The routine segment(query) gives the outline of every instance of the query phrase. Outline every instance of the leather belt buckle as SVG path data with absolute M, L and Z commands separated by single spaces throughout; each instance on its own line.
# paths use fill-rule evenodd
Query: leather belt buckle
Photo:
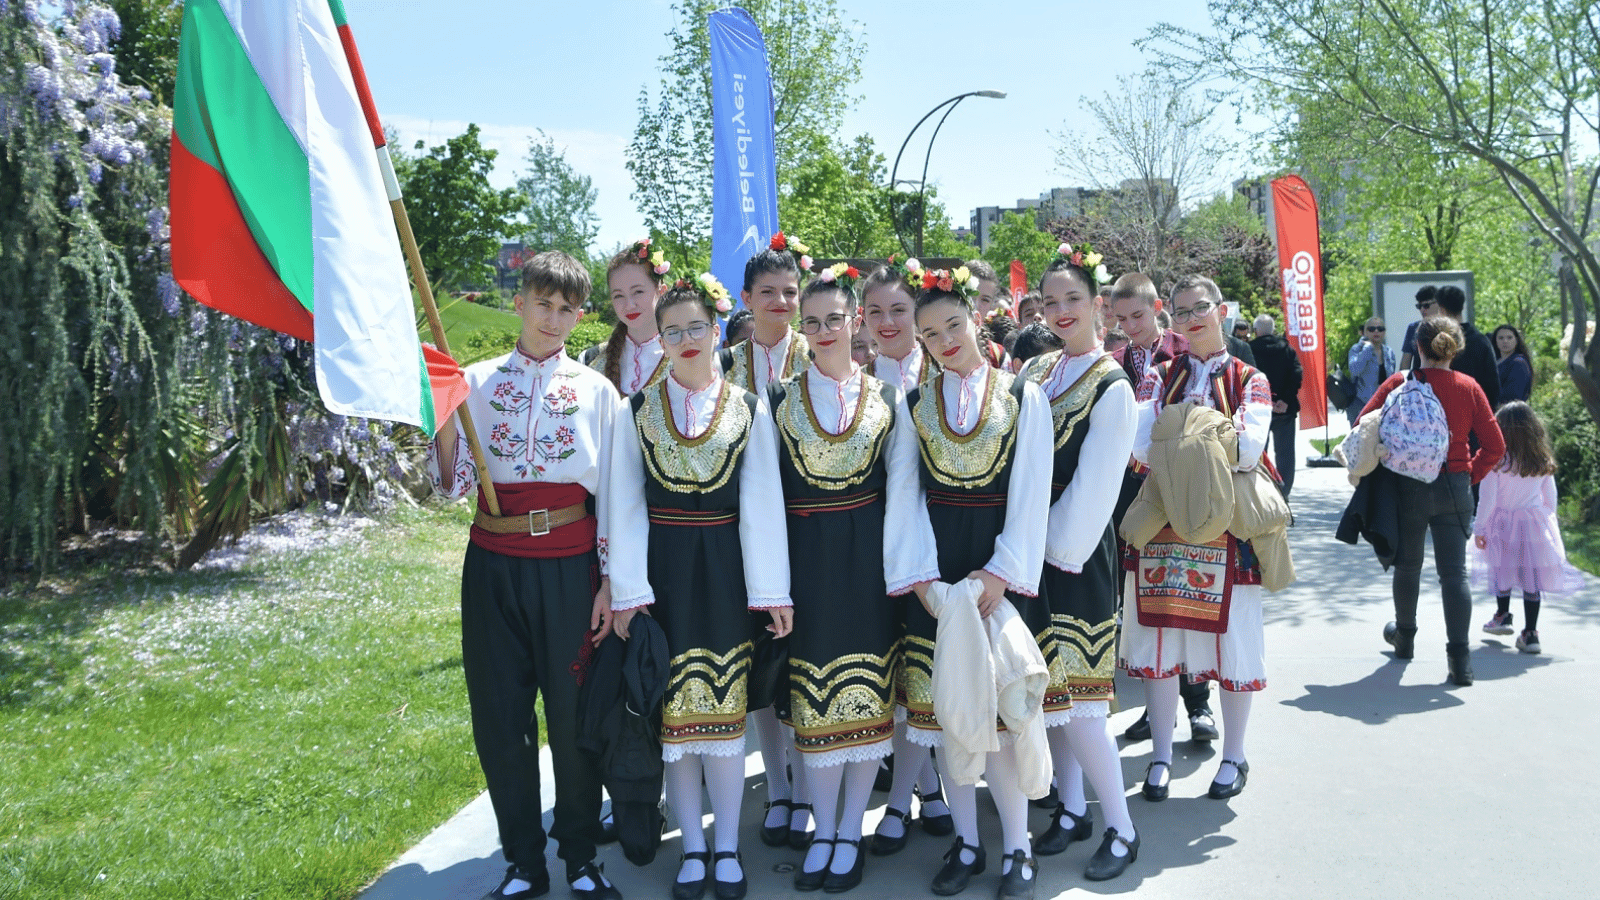
M 543 536 L 548 535 L 551 529 L 550 522 L 550 509 L 541 509 L 539 510 L 532 510 L 527 513 L 529 535 L 534 536 Z M 542 527 L 535 528 L 536 515 L 542 523 Z

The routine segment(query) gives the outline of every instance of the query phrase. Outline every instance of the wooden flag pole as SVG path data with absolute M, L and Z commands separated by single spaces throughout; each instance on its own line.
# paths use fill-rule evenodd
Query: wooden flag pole
M 403 249 L 415 281 L 433 337 L 435 346 L 448 356 L 450 352 L 442 321 L 402 199 L 396 190 L 391 193 L 390 205 L 400 235 Z M 464 433 L 479 476 L 478 480 L 491 515 L 498 517 L 502 514 L 493 483 L 489 476 L 487 463 L 468 405 L 464 402 L 457 408 L 458 426 Z M 380 154 L 386 180 L 392 183 L 396 181 L 387 152 Z

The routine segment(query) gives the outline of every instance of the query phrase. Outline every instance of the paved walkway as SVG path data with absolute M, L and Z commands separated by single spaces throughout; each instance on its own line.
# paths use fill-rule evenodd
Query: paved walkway
M 1123 877 L 1110 883 L 1087 883 L 1080 874 L 1099 839 L 1042 860 L 1039 898 L 1136 892 L 1144 899 L 1447 896 L 1455 900 L 1517 896 L 1589 896 L 1600 874 L 1593 832 L 1600 804 L 1595 747 L 1600 735 L 1600 589 L 1593 578 L 1581 596 L 1547 604 L 1540 621 L 1544 655 L 1521 655 L 1504 639 L 1475 630 L 1492 611 L 1492 598 L 1475 597 L 1473 646 L 1477 684 L 1461 689 L 1446 684 L 1443 627 L 1436 588 L 1426 568 L 1416 658 L 1408 664 L 1394 660 L 1379 632 L 1391 615 L 1389 580 L 1367 547 L 1339 544 L 1331 534 L 1350 492 L 1341 469 L 1305 469 L 1315 431 L 1303 433 L 1291 539 L 1300 581 L 1265 602 L 1269 684 L 1254 705 L 1248 749 L 1252 770 L 1247 791 L 1227 802 L 1204 797 L 1222 747 L 1177 743 L 1170 800 L 1151 805 L 1137 793 L 1150 744 L 1123 745 L 1123 767 L 1142 855 Z M 363 900 L 474 900 L 497 885 L 504 869 L 488 799 L 482 795 L 404 856 L 362 895 Z M 887 859 L 868 857 L 864 883 L 848 895 L 857 900 L 922 897 L 948 843 L 916 832 L 907 850 Z M 753 835 L 765 795 L 758 755 L 748 757 L 744 852 L 752 899 L 792 896 L 790 871 L 802 854 L 765 848 Z M 613 846 L 601 849 L 607 871 L 629 900 L 666 898 L 680 848 L 672 830 L 653 865 L 637 870 Z M 1134 720 L 1142 692 L 1135 681 L 1119 688 L 1128 710 L 1112 717 L 1115 734 Z M 965 897 L 992 897 L 999 870 L 975 878 Z M 999 827 L 986 800 L 982 832 L 993 848 Z M 557 898 L 566 896 L 552 842 L 549 861 Z M 883 795 L 874 794 L 868 831 L 882 813 Z M 1033 812 L 1035 836 L 1048 824 L 1043 810 Z M 1098 833 L 1105 824 L 1091 801 Z

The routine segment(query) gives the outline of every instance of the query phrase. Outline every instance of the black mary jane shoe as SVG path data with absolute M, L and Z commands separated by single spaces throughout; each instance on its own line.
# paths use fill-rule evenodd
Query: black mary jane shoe
M 1168 798 L 1171 774 L 1171 763 L 1157 760 L 1151 762 L 1147 767 L 1146 776 L 1141 789 L 1144 797 L 1148 800 L 1154 802 L 1162 801 Z M 1168 784 L 1157 785 L 1151 781 L 1152 770 L 1158 765 L 1166 767 L 1168 775 Z
M 1093 832 L 1093 822 L 1088 810 L 1081 816 L 1072 813 L 1066 810 L 1063 804 L 1058 803 L 1052 815 L 1050 824 L 1045 832 L 1034 842 L 1033 849 L 1036 855 L 1056 855 L 1066 850 L 1071 843 L 1089 839 Z M 1072 820 L 1072 828 L 1063 828 L 1061 822 L 1063 817 Z
M 1010 854 L 1011 868 L 1002 877 L 997 894 L 997 900 L 1033 900 L 1038 874 L 1037 862 L 1026 855 L 1025 851 L 1019 849 Z M 1023 877 L 1024 870 L 1030 872 L 1031 877 Z
M 713 868 L 709 875 L 713 880 L 715 897 L 719 900 L 742 900 L 746 895 L 748 888 L 748 880 L 742 868 L 742 859 L 737 851 L 717 851 L 714 856 Z M 740 862 L 741 870 L 739 880 L 730 882 L 721 880 L 715 877 L 714 863 L 724 859 L 733 859 Z
M 548 872 L 528 870 L 516 865 L 510 865 L 504 878 L 499 886 L 485 895 L 483 900 L 532 900 L 548 893 L 551 887 Z M 516 879 L 526 882 L 531 886 L 519 891 L 507 893 L 506 888 Z
M 795 829 L 791 825 L 787 837 L 787 845 L 794 850 L 807 850 L 812 842 L 815 832 L 814 828 L 802 832 Z M 791 824 L 793 820 L 793 813 L 802 810 L 809 814 L 813 812 L 812 804 L 808 803 L 791 803 Z
M 836 839 L 834 844 L 850 844 L 856 848 L 856 859 L 849 872 L 843 874 L 839 874 L 829 871 L 823 885 L 824 893 L 842 893 L 852 889 L 861 883 L 863 875 L 865 852 L 863 854 L 859 839 Z
M 812 872 L 804 870 L 804 862 L 796 869 L 793 879 L 793 886 L 796 891 L 805 892 L 815 891 L 823 887 L 825 882 L 829 876 L 829 865 L 831 864 L 832 850 L 819 870 Z M 836 842 L 832 839 L 816 838 L 812 844 L 827 844 L 832 845 Z
M 603 866 L 590 861 L 583 864 L 568 880 L 571 893 L 580 900 L 622 900 L 622 895 L 616 887 L 606 880 L 603 874 Z M 595 886 L 591 888 L 579 888 L 572 884 L 586 876 Z
M 872 855 L 883 857 L 892 855 L 901 851 L 908 842 L 912 817 L 910 813 L 892 808 L 886 808 L 883 819 L 898 818 L 902 824 L 902 835 L 898 838 L 891 838 L 875 833 L 869 843 L 868 850 Z
M 1123 732 L 1122 737 L 1131 743 L 1141 742 L 1152 739 L 1147 710 L 1138 719 Z
M 696 860 L 701 862 L 705 873 L 700 881 L 688 882 L 675 881 L 672 888 L 672 900 L 700 900 L 704 895 L 706 888 L 712 877 L 709 851 L 693 851 L 682 854 L 680 862 L 680 870 L 683 863 L 690 860 Z
M 924 831 L 931 836 L 938 837 L 948 836 L 954 832 L 953 814 L 949 813 L 932 816 L 926 814 L 926 804 L 934 800 L 949 805 L 942 797 L 942 787 L 925 796 L 914 791 L 922 807 L 919 811 L 919 821 Z
M 1053 783 L 1046 796 L 1031 801 L 1031 805 L 1036 808 L 1045 809 L 1053 809 L 1060 803 L 1059 790 Z
M 771 847 L 782 847 L 788 845 L 790 838 L 790 830 L 789 826 L 790 814 L 794 806 L 792 800 L 784 799 L 765 803 L 763 809 L 763 823 L 759 831 L 760 840 L 765 845 Z M 781 806 L 787 811 L 782 824 L 774 826 L 767 826 L 765 818 L 766 814 L 774 807 Z
M 1249 766 L 1247 762 L 1240 762 L 1224 759 L 1223 764 L 1233 764 L 1236 769 L 1236 775 L 1230 783 L 1225 783 L 1218 781 L 1213 781 L 1209 787 L 1207 797 L 1214 799 L 1226 799 L 1238 795 L 1243 791 L 1248 779 Z
M 1113 879 L 1121 875 L 1130 864 L 1136 860 L 1141 840 L 1137 833 L 1131 842 L 1118 833 L 1114 827 L 1109 827 L 1105 831 L 1103 841 L 1089 862 L 1084 874 L 1086 879 L 1092 881 L 1101 881 Z M 1122 843 L 1127 851 L 1127 855 L 1119 857 L 1111 851 L 1115 843 Z
M 951 848 L 944 856 L 946 862 L 936 875 L 931 884 L 932 893 L 942 896 L 952 896 L 963 892 L 974 875 L 982 874 L 986 867 L 986 855 L 982 848 L 964 844 L 958 836 Z M 961 862 L 961 850 L 971 850 L 976 857 L 971 864 Z

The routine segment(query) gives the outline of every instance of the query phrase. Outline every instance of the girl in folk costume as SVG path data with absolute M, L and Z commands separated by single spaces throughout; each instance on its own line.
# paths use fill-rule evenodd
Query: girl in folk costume
M 791 628 L 788 557 L 770 550 L 786 544 L 774 432 L 765 402 L 723 379 L 712 361 L 719 334 L 712 308 L 726 305 L 727 293 L 710 274 L 670 287 L 655 310 L 671 369 L 668 378 L 633 395 L 623 411 L 614 448 L 613 514 L 618 536 L 632 552 L 619 556 L 612 597 L 618 634 L 626 639 L 631 618 L 642 608 L 653 604 L 672 655 L 662 723 L 667 799 L 682 828 L 684 855 L 672 895 L 680 900 L 701 897 L 709 880 L 721 900 L 743 897 L 747 887 L 738 852 L 748 678 L 752 657 L 752 615 L 770 619 L 769 631 L 782 638 Z M 710 797 L 715 824 L 715 856 L 708 854 L 700 824 L 702 778 Z
M 771 240 L 769 246 L 746 262 L 741 300 L 754 313 L 754 329 L 750 339 L 739 343 L 721 353 L 721 366 L 728 379 L 746 390 L 762 393 L 770 383 L 782 381 L 804 370 L 810 364 L 804 343 L 790 326 L 797 312 L 802 273 L 810 269 L 812 260 L 805 245 L 780 231 Z
M 862 283 L 863 324 L 877 348 L 872 372 L 880 380 L 906 393 L 939 372 L 939 366 L 917 341 L 914 315 L 916 290 L 907 280 L 907 269 L 891 257 L 887 264 L 872 271 Z M 922 748 L 907 744 L 905 720 L 896 723 L 894 777 L 890 786 L 886 812 L 877 827 L 870 850 L 874 855 L 887 856 L 898 852 L 906 846 L 914 793 L 921 805 L 920 817 L 924 830 L 937 838 L 951 834 L 954 827 L 931 756 Z M 920 263 L 909 259 L 906 265 L 920 271 Z M 915 768 L 906 762 L 914 757 L 923 761 Z
M 662 251 L 651 251 L 651 239 L 645 238 L 618 252 L 608 263 L 606 275 L 612 306 L 618 320 L 608 340 L 589 365 L 599 371 L 626 397 L 645 387 L 657 383 L 667 374 L 667 361 L 660 342 L 653 312 L 655 303 L 663 289 L 663 278 L 671 268 Z
M 557 785 L 552 828 L 574 894 L 590 900 L 621 897 L 593 861 L 602 798 L 599 761 L 577 749 L 577 667 L 586 631 L 593 629 L 595 645 L 609 633 L 611 616 L 607 559 L 609 473 L 614 432 L 623 413 L 622 399 L 601 376 L 565 356 L 564 342 L 579 319 L 591 285 L 585 266 L 563 253 L 544 251 L 524 264 L 515 306 L 522 320 L 521 334 L 512 353 L 467 367 L 468 406 L 487 453 L 487 472 L 478 472 L 454 417 L 440 429 L 428 452 L 428 467 L 436 492 L 455 499 L 469 495 L 484 478 L 492 482 L 502 516 L 493 516 L 481 491 L 463 568 L 461 601 L 462 651 L 475 743 L 495 813 L 509 873 L 490 898 L 533 898 L 549 891 L 540 798 L 537 699 L 541 693 Z
M 1147 769 L 1143 792 L 1153 802 L 1167 798 L 1172 754 L 1172 734 L 1181 674 L 1221 683 L 1223 758 L 1207 795 L 1220 800 L 1242 792 L 1248 775 L 1244 738 L 1254 692 L 1265 688 L 1261 569 L 1250 544 L 1225 533 L 1220 540 L 1226 546 L 1221 575 L 1189 569 L 1190 582 L 1221 593 L 1207 608 L 1216 610 L 1210 621 L 1174 612 L 1170 605 L 1157 608 L 1145 580 L 1145 570 L 1161 573 L 1173 556 L 1133 558 L 1126 597 L 1138 608 L 1123 616 L 1119 666 L 1131 675 L 1146 679 L 1147 706 L 1154 758 Z M 1222 328 L 1227 308 L 1215 283 L 1203 276 L 1188 276 L 1173 288 L 1171 308 L 1172 327 L 1186 339 L 1189 349 L 1149 370 L 1137 390 L 1142 416 L 1135 435 L 1134 457 L 1148 465 L 1152 424 L 1165 406 L 1186 401 L 1218 410 L 1230 418 L 1237 433 L 1237 472 L 1268 464 L 1262 458 L 1270 430 L 1272 409 L 1270 388 L 1265 375 L 1226 353 Z M 1144 549 L 1145 555 L 1160 544 L 1181 555 L 1184 544 L 1167 529 Z M 1194 548 L 1201 557 L 1215 557 L 1215 547 Z
M 851 359 L 851 342 L 859 325 L 853 287 L 856 271 L 843 262 L 820 273 L 802 292 L 800 329 L 813 353 L 813 367 L 785 382 L 768 386 L 768 396 L 779 438 L 779 467 L 788 514 L 787 526 L 794 604 L 805 626 L 790 638 L 790 718 L 815 810 L 816 836 L 795 879 L 796 890 L 845 891 L 859 884 L 863 867 L 862 822 L 880 759 L 890 754 L 894 727 L 893 658 L 898 635 L 897 604 L 888 593 L 939 578 L 932 533 L 919 507 L 916 437 L 900 392 L 863 372 Z
M 915 305 L 914 289 L 906 282 L 907 269 L 895 263 L 892 256 L 887 265 L 881 266 L 869 274 L 861 287 L 865 327 L 876 346 L 877 357 L 874 363 L 874 374 L 881 380 L 903 391 L 909 391 L 930 378 L 939 370 L 939 366 L 916 340 Z M 917 260 L 907 260 L 907 265 L 920 270 Z
M 977 611 L 986 618 L 1004 598 L 1011 600 L 1031 634 L 1045 632 L 1049 623 L 1049 608 L 1038 595 L 1048 517 L 1051 440 L 1050 410 L 1039 388 L 989 365 L 981 352 L 969 292 L 977 287 L 963 267 L 954 271 L 913 272 L 924 287 L 917 301 L 916 324 L 925 348 L 944 369 L 908 395 L 907 406 L 917 431 L 926 510 L 935 536 L 941 581 L 956 583 L 971 578 L 983 584 Z M 1028 804 L 1012 743 L 1003 734 L 1000 749 L 987 755 L 985 778 L 1001 819 L 1005 854 L 1001 898 L 1032 898 L 1037 865 L 1030 859 L 1027 826 Z M 908 605 L 899 689 L 909 719 L 908 741 L 923 748 L 943 744 L 931 690 L 937 621 L 923 605 Z M 963 892 L 971 876 L 985 870 L 985 856 L 978 837 L 975 785 L 957 785 L 946 770 L 944 780 L 958 835 L 931 887 L 937 895 Z M 921 758 L 897 761 L 897 770 L 908 761 L 920 769 Z M 913 586 L 921 599 L 928 585 Z
M 1044 709 L 1060 800 L 1047 830 L 1035 843 L 1035 853 L 1051 856 L 1093 835 L 1083 783 L 1088 774 L 1109 827 L 1085 874 L 1090 881 L 1117 877 L 1136 857 L 1140 841 L 1129 818 L 1118 751 L 1107 725 L 1114 688 L 1118 558 L 1111 522 L 1126 461 L 1131 453 L 1136 417 L 1133 387 L 1122 368 L 1102 348 L 1097 328 L 1103 303 L 1094 290 L 1104 271 L 1099 255 L 1079 249 L 1076 256 L 1057 256 L 1040 279 L 1041 309 L 1046 326 L 1062 341 L 1062 349 L 1035 357 L 1020 377 L 1039 385 L 1050 404 L 1055 434 L 1054 468 L 1042 585 L 1052 613 L 1048 639 L 1041 642 L 1051 673 Z

